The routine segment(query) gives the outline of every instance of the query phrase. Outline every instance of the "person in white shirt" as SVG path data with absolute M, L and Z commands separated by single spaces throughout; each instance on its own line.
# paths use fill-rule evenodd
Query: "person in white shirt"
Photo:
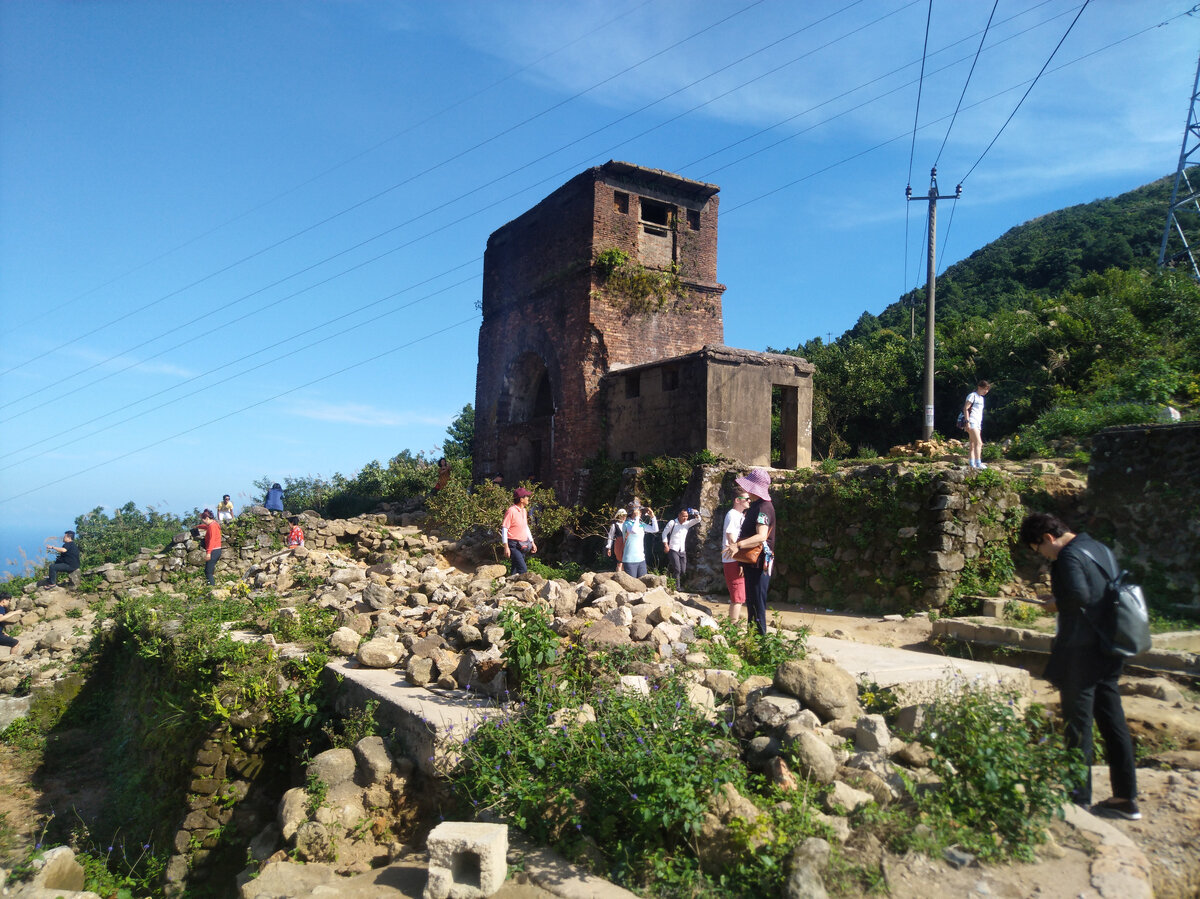
M 678 517 L 667 524 L 662 532 L 663 546 L 668 558 L 668 568 L 676 582 L 676 589 L 682 589 L 682 581 L 687 569 L 686 541 L 689 530 L 700 523 L 699 511 L 693 508 L 680 510 Z
M 990 383 L 986 380 L 979 380 L 975 390 L 969 394 L 964 403 L 963 414 L 966 419 L 969 443 L 969 467 L 976 469 L 986 469 L 988 466 L 982 462 L 981 456 L 983 443 L 981 435 L 985 398 L 990 391 Z
M 741 564 L 733 560 L 746 509 L 750 502 L 750 496 L 739 488 L 738 494 L 734 497 L 733 506 L 726 514 L 723 525 L 721 555 L 725 579 L 730 596 L 728 613 L 730 622 L 735 623 L 739 620 L 747 620 L 745 584 Z

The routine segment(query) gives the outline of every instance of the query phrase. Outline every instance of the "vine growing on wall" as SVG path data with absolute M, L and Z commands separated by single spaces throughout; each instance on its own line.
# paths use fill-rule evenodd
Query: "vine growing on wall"
M 603 291 L 603 295 L 610 303 L 628 314 L 652 313 L 664 310 L 675 301 L 683 298 L 686 292 L 679 277 L 679 265 L 673 262 L 668 270 L 662 271 L 648 269 L 625 252 L 617 248 L 609 248 L 598 253 L 594 263 Z

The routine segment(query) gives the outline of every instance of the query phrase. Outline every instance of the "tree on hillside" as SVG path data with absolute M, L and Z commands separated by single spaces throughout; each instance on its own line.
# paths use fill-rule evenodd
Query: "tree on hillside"
M 468 403 L 463 408 L 447 429 L 448 438 L 443 442 L 443 455 L 449 460 L 471 460 L 473 456 L 475 417 L 473 406 Z

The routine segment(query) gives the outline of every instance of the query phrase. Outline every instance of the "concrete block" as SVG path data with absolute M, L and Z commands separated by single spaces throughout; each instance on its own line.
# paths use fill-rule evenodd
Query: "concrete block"
M 507 877 L 507 861 L 508 837 L 506 825 L 471 822 L 447 822 L 438 825 L 428 836 L 427 844 L 430 857 L 428 881 L 423 895 L 425 899 L 482 899 L 499 891 Z

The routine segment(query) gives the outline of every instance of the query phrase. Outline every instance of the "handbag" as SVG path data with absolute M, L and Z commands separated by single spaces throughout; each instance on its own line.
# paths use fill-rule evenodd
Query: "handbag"
M 750 565 L 757 565 L 762 554 L 763 544 L 759 543 L 751 547 L 740 549 L 733 555 L 733 561 Z

